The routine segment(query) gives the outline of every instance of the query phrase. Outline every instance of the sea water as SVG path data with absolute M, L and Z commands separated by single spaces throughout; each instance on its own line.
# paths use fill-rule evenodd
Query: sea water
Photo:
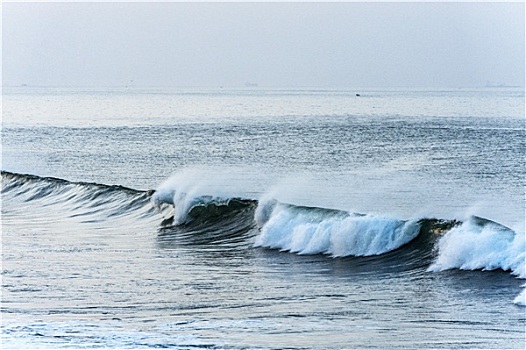
M 2 348 L 171 348 L 272 349 L 295 348 L 462 348 L 523 349 L 525 340 L 525 261 L 524 191 L 525 165 L 524 90 L 510 88 L 435 90 L 389 90 L 143 89 L 22 88 L 4 88 L 2 135 Z

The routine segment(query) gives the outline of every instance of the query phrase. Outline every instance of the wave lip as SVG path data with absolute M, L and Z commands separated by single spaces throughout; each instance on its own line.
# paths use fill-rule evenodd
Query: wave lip
M 508 228 L 493 222 L 476 217 L 472 217 L 461 225 L 453 228 L 438 241 L 438 255 L 436 261 L 429 267 L 429 271 L 440 271 L 457 268 L 464 270 L 492 270 L 499 269 L 510 272 L 520 278 L 526 278 L 525 260 L 526 256 L 526 243 L 524 234 L 518 234 Z
M 166 189 L 160 188 L 154 192 L 151 198 L 152 205 L 159 211 L 163 211 L 163 206 L 167 205 L 171 208 L 172 212 L 167 218 L 163 220 L 162 226 L 179 226 L 197 222 L 198 221 L 201 226 L 205 224 L 220 221 L 222 217 L 228 217 L 239 211 L 255 205 L 255 201 L 239 198 L 231 198 L 219 196 L 203 195 L 194 195 L 176 191 L 172 189 Z
M 326 254 L 334 257 L 379 255 L 396 249 L 406 244 L 415 238 L 420 233 L 420 224 L 417 220 L 406 221 L 377 216 L 355 214 L 343 211 L 317 208 L 301 207 L 285 204 L 273 200 L 260 204 L 256 213 L 256 220 L 260 228 L 260 233 L 256 238 L 255 247 L 265 247 L 300 254 Z

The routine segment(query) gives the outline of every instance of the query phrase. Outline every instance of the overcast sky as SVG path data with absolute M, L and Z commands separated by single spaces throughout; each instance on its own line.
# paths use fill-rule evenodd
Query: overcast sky
M 260 87 L 317 87 L 322 88 L 373 87 L 470 87 L 483 86 L 487 83 L 525 86 L 525 6 L 523 2 L 507 3 L 186 3 L 3 3 L 2 78 L 4 86 L 35 85 L 70 86 L 125 86 L 132 82 L 133 86 L 187 86 L 230 87 L 244 86 L 246 82 L 258 83 Z

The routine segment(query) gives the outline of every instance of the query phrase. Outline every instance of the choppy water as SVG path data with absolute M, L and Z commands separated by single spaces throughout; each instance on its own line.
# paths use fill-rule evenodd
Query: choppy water
M 524 187 L 525 170 L 524 91 L 509 89 L 438 91 L 359 91 L 323 91 L 207 90 L 91 91 L 24 88 L 4 91 L 2 141 L 2 344 L 4 348 L 142 348 L 146 347 L 193 348 L 464 348 L 523 349 L 525 338 L 524 280 L 525 272 Z

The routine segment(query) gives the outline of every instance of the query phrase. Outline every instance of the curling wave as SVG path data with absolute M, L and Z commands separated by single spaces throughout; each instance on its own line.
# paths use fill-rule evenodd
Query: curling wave
M 525 265 L 526 253 L 526 243 L 524 234 L 519 234 L 506 227 L 491 221 L 473 216 L 462 224 L 446 233 L 438 242 L 438 255 L 436 261 L 429 267 L 429 271 L 441 271 L 450 269 L 475 270 L 492 270 L 499 269 L 507 271 L 520 278 L 526 278 L 526 269 Z
M 452 229 L 439 239 L 437 246 L 438 255 L 434 263 L 427 270 L 431 272 L 438 272 L 451 269 L 472 270 L 480 270 L 484 271 L 500 269 L 506 271 L 519 278 L 526 279 L 526 234 L 517 233 L 506 227 L 492 221 L 473 216 L 461 225 Z M 522 292 L 512 301 L 517 305 L 526 307 L 526 285 L 524 285 Z
M 255 246 L 272 248 L 299 254 L 326 254 L 334 257 L 379 255 L 396 249 L 413 240 L 420 233 L 420 224 L 417 220 L 405 221 L 384 217 L 356 214 L 338 210 L 295 206 L 271 200 L 259 205 L 256 214 L 256 219 L 261 231 L 255 242 Z
M 358 214 L 340 210 L 315 207 L 298 206 L 280 202 L 274 199 L 260 201 L 217 195 L 205 195 L 197 181 L 185 179 L 181 180 L 173 177 L 168 179 L 159 186 L 151 197 L 152 205 L 166 214 L 161 224 L 163 232 L 168 231 L 179 234 L 205 234 L 237 231 L 245 233 L 252 232 L 245 237 L 254 237 L 253 246 L 281 250 L 301 255 L 310 254 L 323 254 L 336 257 L 381 255 L 395 250 L 414 240 L 422 231 L 430 234 L 443 232 L 460 223 L 454 220 L 447 221 L 434 219 L 401 220 L 388 217 Z
M 249 247 L 249 239 L 255 234 L 254 211 L 258 202 L 235 198 L 225 199 L 206 196 L 201 196 L 191 200 L 186 212 L 177 212 L 177 206 L 173 209 L 180 219 L 174 219 L 174 215 L 164 219 L 159 230 L 158 242 L 165 248 L 169 248 L 174 245 L 180 246 L 191 245 L 197 246 L 201 249 L 220 251 L 245 249 Z M 183 216 L 185 221 L 180 221 Z
M 299 206 L 283 203 L 273 199 L 260 201 L 219 195 L 206 195 L 187 186 L 182 188 L 192 191 L 176 191 L 173 183 L 164 184 L 154 191 L 144 191 L 120 186 L 81 182 L 73 182 L 56 178 L 19 174 L 2 171 L 2 194 L 5 206 L 12 200 L 20 202 L 34 202 L 43 207 L 56 205 L 65 210 L 66 216 L 73 217 L 97 215 L 98 219 L 104 220 L 116 217 L 155 218 L 158 214 L 154 207 L 163 209 L 166 215 L 159 231 L 160 235 L 168 238 L 178 234 L 179 244 L 183 238 L 198 244 L 229 244 L 233 242 L 243 242 L 244 247 L 249 245 L 301 254 L 325 254 L 333 257 L 362 256 L 392 255 L 417 237 L 431 237 L 426 260 L 428 272 L 437 272 L 451 269 L 474 270 L 504 270 L 519 278 L 526 278 L 526 247 L 525 234 L 518 233 L 495 222 L 474 216 L 462 223 L 455 220 L 422 219 L 404 220 L 382 216 L 366 215 L 331 209 Z M 515 302 L 524 304 L 524 293 Z

